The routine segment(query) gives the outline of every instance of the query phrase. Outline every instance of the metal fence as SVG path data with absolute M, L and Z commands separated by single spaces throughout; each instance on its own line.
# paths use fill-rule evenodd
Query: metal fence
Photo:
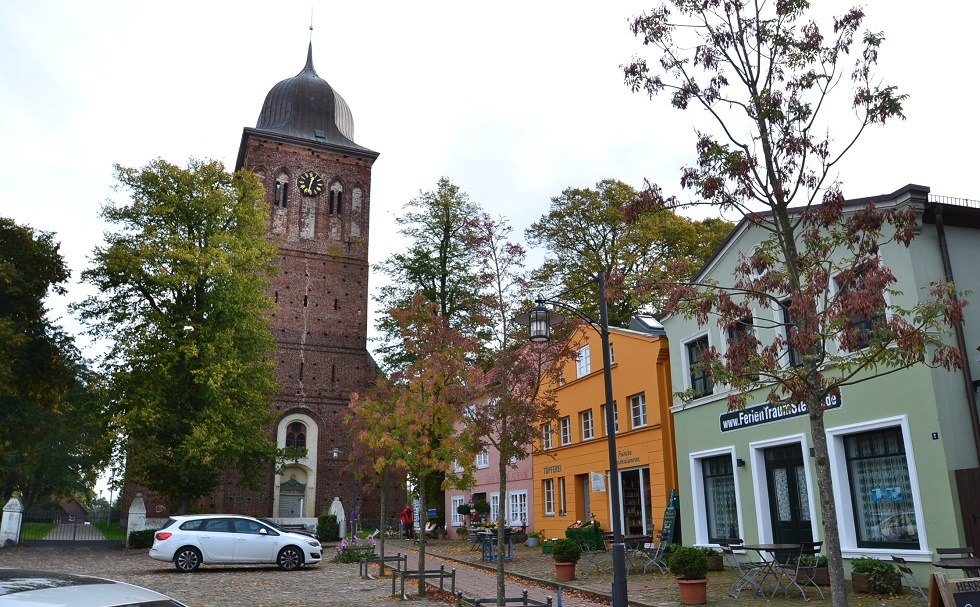
M 72 513 L 61 510 L 36 510 L 24 513 L 20 534 L 20 542 L 24 545 L 121 545 L 125 543 L 126 529 L 119 526 L 119 510 Z

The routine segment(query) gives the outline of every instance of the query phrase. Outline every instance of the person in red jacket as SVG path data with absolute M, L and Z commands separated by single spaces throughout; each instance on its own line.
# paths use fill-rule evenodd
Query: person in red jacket
M 414 511 L 411 506 L 407 504 L 403 510 L 400 517 L 405 533 L 405 537 L 412 540 L 414 536 Z

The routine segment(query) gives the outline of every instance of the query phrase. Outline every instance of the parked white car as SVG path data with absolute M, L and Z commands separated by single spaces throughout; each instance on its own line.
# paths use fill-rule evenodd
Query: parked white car
M 156 560 L 173 562 L 179 572 L 193 572 L 202 564 L 277 564 L 282 570 L 293 570 L 302 566 L 319 563 L 321 559 L 321 545 L 315 538 L 274 527 L 255 518 L 237 515 L 200 515 L 172 516 L 157 533 L 148 556 Z
M 0 569 L 0 607 L 63 607 L 67 605 L 74 607 L 187 607 L 186 605 L 157 592 L 142 587 L 101 578 L 73 574 L 21 569 Z

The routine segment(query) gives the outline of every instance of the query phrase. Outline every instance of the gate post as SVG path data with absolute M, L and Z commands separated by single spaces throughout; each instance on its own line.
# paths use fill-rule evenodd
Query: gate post
M 129 509 L 126 538 L 125 544 L 128 549 L 129 545 L 129 538 L 131 533 L 135 531 L 143 531 L 146 527 L 146 508 L 141 493 L 137 493 Z
M 14 547 L 18 544 L 23 516 L 23 506 L 20 500 L 21 494 L 19 491 L 14 491 L 11 497 L 3 509 L 2 522 L 0 525 L 0 548 L 5 547 Z

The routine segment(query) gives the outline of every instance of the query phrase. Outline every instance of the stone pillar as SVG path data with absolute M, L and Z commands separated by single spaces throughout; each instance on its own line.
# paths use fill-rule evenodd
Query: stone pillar
M 129 509 L 126 539 L 126 546 L 129 547 L 129 536 L 131 532 L 146 530 L 146 508 L 141 493 L 137 493 Z
M 2 522 L 0 525 L 0 547 L 14 547 L 18 544 L 24 508 L 20 500 L 22 494 L 18 491 L 14 491 L 11 497 L 3 509 Z

